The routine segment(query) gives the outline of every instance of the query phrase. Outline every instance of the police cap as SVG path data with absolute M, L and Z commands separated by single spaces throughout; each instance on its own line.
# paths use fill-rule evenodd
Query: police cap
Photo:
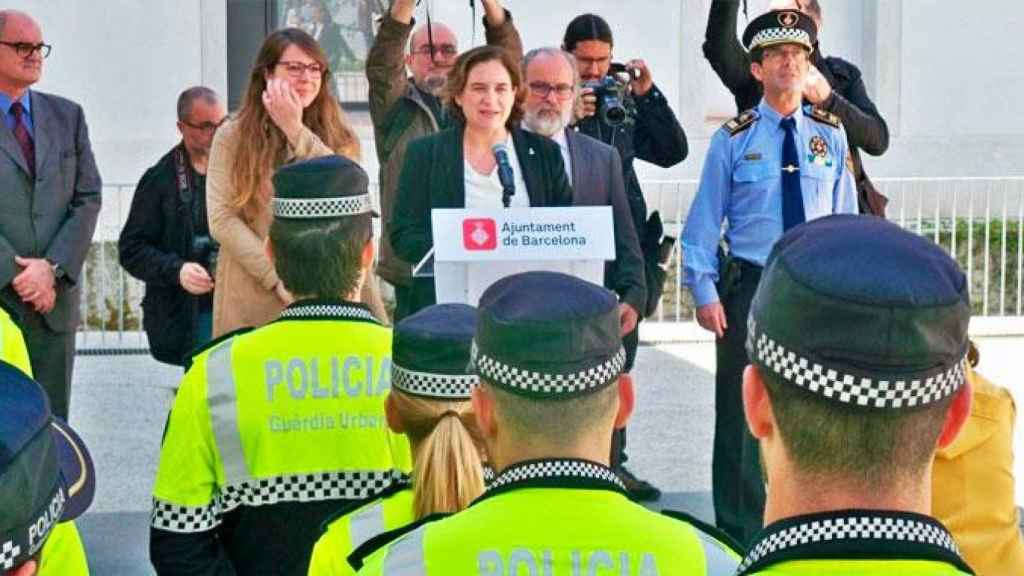
M 751 361 L 764 371 L 771 372 L 786 382 L 830 400 L 852 406 L 876 409 L 908 409 L 932 404 L 956 393 L 964 383 L 970 309 L 966 278 L 954 260 L 936 244 L 884 220 L 854 215 L 836 215 L 818 219 L 793 228 L 778 241 L 769 257 L 751 307 L 746 345 Z
M 45 392 L 35 381 L 10 364 L 0 361 L 0 512 L 0 571 L 7 571 L 24 563 L 38 552 L 57 523 L 72 520 L 83 514 L 92 502 L 95 489 L 95 475 L 92 460 L 83 442 L 67 424 L 52 415 Z
M 816 41 L 817 27 L 811 17 L 797 10 L 773 10 L 761 15 L 749 23 L 743 35 L 743 43 L 748 51 L 784 44 L 798 44 L 813 52 Z
M 337 155 L 330 155 L 284 165 L 275 172 L 272 178 L 274 193 L 272 208 L 274 217 L 285 219 L 305 219 L 334 218 L 374 213 L 373 203 L 368 190 L 368 175 L 356 162 Z
M 394 329 L 392 352 L 392 385 L 397 389 L 413 395 L 444 400 L 467 400 L 479 378 L 469 370 L 471 345 L 475 331 L 477 311 L 474 307 L 463 304 L 441 304 L 428 307 L 398 322 Z
M 477 329 L 473 351 L 474 365 L 481 379 L 519 395 L 537 398 L 567 398 L 595 392 L 613 382 L 622 371 L 625 361 L 625 354 L 621 341 L 617 299 L 605 288 L 565 274 L 546 272 L 528 272 L 507 277 L 491 285 L 480 298 Z

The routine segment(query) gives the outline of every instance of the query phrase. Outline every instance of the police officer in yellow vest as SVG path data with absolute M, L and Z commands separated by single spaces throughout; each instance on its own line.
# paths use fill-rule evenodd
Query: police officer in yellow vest
M 402 478 L 401 465 L 408 462 L 408 443 L 404 443 L 405 454 L 393 454 L 392 446 L 401 447 L 386 426 L 384 407 L 391 376 L 391 330 L 379 324 L 369 310 L 355 301 L 373 258 L 370 199 L 366 173 L 355 163 L 334 155 L 283 166 L 274 175 L 273 221 L 266 248 L 284 284 L 297 300 L 275 321 L 254 330 L 226 335 L 195 355 L 181 385 L 167 423 L 153 495 L 150 559 L 159 574 L 305 574 L 320 524 L 344 502 L 365 499 Z
M 471 391 L 479 379 L 469 371 L 471 344 L 475 333 L 476 309 L 464 304 L 441 304 L 428 307 L 400 321 L 394 328 L 393 355 L 393 388 L 387 402 L 388 423 L 392 430 L 408 435 L 415 457 L 411 484 L 398 485 L 366 503 L 347 509 L 331 522 L 315 546 L 309 576 L 343 576 L 355 574 L 347 558 L 355 549 L 381 533 L 405 526 L 431 514 L 459 512 L 484 491 L 484 476 L 479 446 L 481 442 L 470 403 Z
M 744 560 L 739 574 L 786 575 L 951 575 L 972 573 L 946 528 L 930 515 L 932 464 L 936 449 L 951 444 L 970 414 L 971 386 L 965 376 L 970 310 L 967 281 L 955 262 L 937 245 L 881 219 L 837 214 L 796 227 L 776 242 L 751 306 L 747 347 L 752 364 L 744 374 L 744 406 L 748 427 L 760 443 L 767 479 L 766 525 Z
M 95 476 L 92 460 L 83 442 L 68 425 L 51 414 L 47 397 L 43 389 L 20 369 L 0 361 L 0 574 L 52 576 L 87 576 L 89 572 L 85 552 L 73 520 L 83 514 L 92 502 L 95 488 Z
M 587 574 L 733 574 L 740 557 L 716 537 L 686 521 L 652 512 L 630 501 L 620 480 L 608 466 L 608 447 L 613 429 L 626 424 L 634 404 L 634 390 L 628 374 L 622 374 L 625 356 L 620 336 L 616 297 L 605 288 L 559 273 L 531 272 L 503 278 L 486 290 L 480 301 L 473 357 L 480 384 L 473 392 L 473 404 L 491 463 L 499 473 L 486 492 L 464 511 L 437 521 L 424 523 L 364 558 L 368 546 L 352 555 L 353 564 L 362 564 L 359 575 L 423 574 L 429 576 L 465 576 Z

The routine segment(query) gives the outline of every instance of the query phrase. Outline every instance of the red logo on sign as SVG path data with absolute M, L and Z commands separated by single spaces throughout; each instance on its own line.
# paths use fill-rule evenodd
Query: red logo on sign
M 488 218 L 480 219 L 467 219 L 463 221 L 463 244 L 466 250 L 475 251 L 480 251 L 495 250 L 497 246 L 497 234 L 495 220 Z

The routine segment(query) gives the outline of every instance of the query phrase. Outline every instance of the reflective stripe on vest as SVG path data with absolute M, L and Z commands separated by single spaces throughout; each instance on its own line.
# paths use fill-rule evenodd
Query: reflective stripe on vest
M 406 576 L 426 574 L 426 566 L 423 547 L 423 542 L 425 526 L 421 526 L 396 542 L 388 548 L 381 573 L 385 576 Z
M 237 423 L 237 394 L 231 360 L 231 352 L 235 339 L 231 339 L 211 352 L 207 361 L 207 395 L 213 433 L 223 466 L 226 484 L 231 485 L 251 478 L 242 446 L 242 442 Z
M 723 549 L 722 545 L 709 535 L 700 530 L 693 529 L 699 538 L 703 549 L 705 560 L 705 574 L 709 576 L 731 576 L 735 574 L 738 562 L 736 558 L 732 557 Z
M 353 515 L 350 521 L 349 529 L 351 542 L 351 549 L 353 550 L 372 538 L 385 532 L 384 517 L 384 506 L 383 502 L 378 502 L 365 509 L 360 511 Z

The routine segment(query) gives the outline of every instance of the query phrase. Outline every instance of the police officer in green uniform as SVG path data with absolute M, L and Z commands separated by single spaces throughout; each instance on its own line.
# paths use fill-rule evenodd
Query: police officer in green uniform
M 391 379 L 391 330 L 379 324 L 369 310 L 355 301 L 373 258 L 371 204 L 366 173 L 356 163 L 335 155 L 286 165 L 274 174 L 274 216 L 266 248 L 279 276 L 296 300 L 277 320 L 259 328 L 224 336 L 196 354 L 181 384 L 167 423 L 153 495 L 149 557 L 159 574 L 305 574 L 320 525 L 341 504 L 366 498 L 397 482 L 409 460 L 407 441 L 397 441 L 386 426 L 384 406 Z
M 484 490 L 484 474 L 478 446 L 479 438 L 470 404 L 471 390 L 478 382 L 477 376 L 469 371 L 471 343 L 475 332 L 476 308 L 463 304 L 432 305 L 402 320 L 394 327 L 392 381 L 393 388 L 387 402 L 388 422 L 393 431 L 407 435 L 415 455 L 412 482 L 397 485 L 367 502 L 348 508 L 329 524 L 315 546 L 309 572 L 310 576 L 343 576 L 355 574 L 347 557 L 362 544 L 381 533 L 402 527 L 435 513 L 452 513 L 463 509 Z
M 931 466 L 936 449 L 951 444 L 970 413 L 971 391 L 965 375 L 970 310 L 967 281 L 955 262 L 937 245 L 881 219 L 836 215 L 798 226 L 781 238 L 770 256 L 751 308 L 747 347 L 752 363 L 744 374 L 744 407 L 748 426 L 760 443 L 768 484 L 764 528 L 743 561 L 740 574 L 787 575 L 948 575 L 972 573 L 959 554 L 951 534 L 931 516 Z
M 717 537 L 690 522 L 653 512 L 631 501 L 616 474 L 608 466 L 611 431 L 626 424 L 635 402 L 631 377 L 623 373 L 624 359 L 615 295 L 599 286 L 558 273 L 531 272 L 503 278 L 487 289 L 480 300 L 472 358 L 481 383 L 473 392 L 473 404 L 491 463 L 499 473 L 486 492 L 467 509 L 453 516 L 419 525 L 366 557 L 367 551 L 391 535 L 370 542 L 350 558 L 363 575 L 490 576 L 528 574 L 733 574 L 740 557 Z
M 52 576 L 87 576 L 89 571 L 84 549 L 73 520 L 83 514 L 92 502 L 95 488 L 95 476 L 92 460 L 83 442 L 67 424 L 51 414 L 47 397 L 43 389 L 20 369 L 0 361 L 0 574 Z

